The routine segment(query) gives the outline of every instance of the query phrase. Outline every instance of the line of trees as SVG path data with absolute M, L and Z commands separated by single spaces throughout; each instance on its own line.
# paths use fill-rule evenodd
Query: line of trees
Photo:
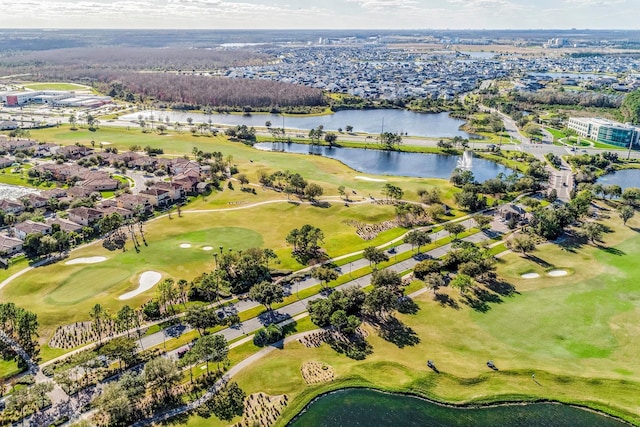
M 10 337 L 14 339 L 23 349 L 24 351 L 32 357 L 36 355 L 38 347 L 37 344 L 38 328 L 39 326 L 36 314 L 21 307 L 17 306 L 11 302 L 6 303 L 0 303 L 0 329 Z

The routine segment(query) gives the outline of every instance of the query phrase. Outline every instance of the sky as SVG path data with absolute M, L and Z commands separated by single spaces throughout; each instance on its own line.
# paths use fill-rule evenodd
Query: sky
M 640 0 L 152 0 L 0 0 L 0 28 L 164 28 L 207 29 L 549 29 L 640 29 Z

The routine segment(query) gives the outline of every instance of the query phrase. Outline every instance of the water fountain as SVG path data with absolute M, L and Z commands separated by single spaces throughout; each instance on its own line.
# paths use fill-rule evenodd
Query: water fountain
M 466 150 L 461 158 L 457 160 L 457 168 L 465 170 L 471 170 L 472 166 L 472 160 L 473 156 L 471 151 Z

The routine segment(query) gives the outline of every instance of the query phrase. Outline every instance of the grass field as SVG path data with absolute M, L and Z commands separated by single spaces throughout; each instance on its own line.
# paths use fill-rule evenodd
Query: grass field
M 79 142 L 88 146 L 92 140 L 112 142 L 111 147 L 126 151 L 133 145 L 144 147 L 149 145 L 155 148 L 162 148 L 167 155 L 182 155 L 190 153 L 195 146 L 204 151 L 221 151 L 225 158 L 231 155 L 241 172 L 246 174 L 250 182 L 257 183 L 257 172 L 261 169 L 268 171 L 287 170 L 298 172 L 307 179 L 321 184 L 325 190 L 325 195 L 337 195 L 337 188 L 342 184 L 350 191 L 354 190 L 360 195 L 371 194 L 379 198 L 385 182 L 370 182 L 354 178 L 363 174 L 353 170 L 339 162 L 325 157 L 261 151 L 241 143 L 228 141 L 224 136 L 213 137 L 192 135 L 187 133 L 176 133 L 161 135 L 154 133 L 143 133 L 137 128 L 101 128 L 93 132 L 83 128 L 72 132 L 67 124 L 57 128 L 40 129 L 31 131 L 32 137 L 40 141 L 54 141 L 67 145 Z M 437 187 L 441 189 L 443 201 L 452 204 L 455 189 L 444 180 L 385 176 L 378 177 L 404 189 L 406 199 L 417 199 L 416 189 Z
M 99 302 L 114 312 L 125 303 L 137 307 L 155 294 L 152 289 L 128 301 L 118 301 L 118 296 L 137 287 L 139 274 L 149 270 L 161 272 L 165 277 L 192 279 L 201 273 L 213 269 L 215 262 L 211 252 L 201 250 L 206 246 L 214 246 L 216 253 L 221 245 L 226 250 L 240 250 L 252 247 L 269 247 L 274 249 L 281 259 L 276 268 L 302 268 L 291 256 L 291 249 L 286 245 L 285 238 L 289 231 L 307 223 L 314 224 L 325 230 L 326 237 L 324 247 L 330 256 L 337 256 L 375 244 L 380 244 L 403 233 L 402 228 L 385 232 L 373 241 L 364 241 L 357 236 L 354 228 L 343 223 L 344 219 L 355 219 L 367 222 L 378 222 L 394 217 L 394 208 L 390 206 L 365 204 L 346 207 L 337 203 L 327 209 L 283 202 L 255 207 L 239 211 L 186 213 L 180 218 L 173 214 L 173 219 L 162 218 L 147 224 L 145 236 L 149 244 L 136 253 L 129 242 L 127 252 L 107 250 L 97 243 L 74 252 L 70 259 L 89 256 L 106 256 L 108 261 L 89 265 L 66 265 L 62 262 L 35 269 L 20 277 L 0 291 L 0 298 L 33 309 L 38 315 L 42 328 L 40 335 L 45 341 L 55 326 L 75 321 L 87 319 L 90 307 Z M 264 218 L 287 218 L 287 221 L 271 221 Z M 191 244 L 191 248 L 180 248 L 183 243 Z
M 428 292 L 417 298 L 420 308 L 416 315 L 397 315 L 421 339 L 417 345 L 400 348 L 382 339 L 373 331 L 369 339 L 375 351 L 363 361 L 354 361 L 336 353 L 324 344 L 319 349 L 308 349 L 297 343 L 291 343 L 244 370 L 235 378 L 248 393 L 261 391 L 271 394 L 288 394 L 290 403 L 279 425 L 283 425 L 318 393 L 347 386 L 369 386 L 387 390 L 409 392 L 442 401 L 457 403 L 547 399 L 584 405 L 610 413 L 640 425 L 640 402 L 637 398 L 640 387 L 640 359 L 636 356 L 640 343 L 640 290 L 636 285 L 640 280 L 640 271 L 635 266 L 635 258 L 640 251 L 640 235 L 631 228 L 623 227 L 616 221 L 609 224 L 617 233 L 606 235 L 603 246 L 583 245 L 544 245 L 526 259 L 514 254 L 505 256 L 498 269 L 500 276 L 515 286 L 515 293 L 510 296 L 499 295 L 485 312 L 475 311 L 461 302 L 458 309 L 440 306 Z M 318 361 L 331 365 L 336 373 L 336 380 L 330 384 L 310 386 L 305 384 L 300 374 L 300 366 L 306 361 Z M 569 267 L 571 274 L 565 277 L 527 280 L 521 278 L 521 273 Z M 218 420 L 192 417 L 187 424 L 191 426 L 223 426 Z M 442 373 L 436 375 L 424 365 L 427 359 L 433 359 Z M 491 372 L 485 364 L 491 358 L 500 370 Z M 460 300 L 457 291 L 445 290 L 455 299 Z M 636 228 L 640 222 L 636 220 L 631 225 Z M 539 384 L 531 380 L 532 373 Z
M 54 82 L 47 82 L 45 83 L 28 83 L 24 85 L 25 88 L 33 90 L 58 90 L 62 91 L 85 90 L 92 90 L 89 87 L 77 84 L 72 83 Z

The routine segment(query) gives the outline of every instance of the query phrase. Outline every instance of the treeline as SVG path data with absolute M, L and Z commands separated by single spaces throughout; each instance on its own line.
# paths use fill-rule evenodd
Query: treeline
M 119 47 L 72 48 L 14 54 L 0 57 L 0 69 L 5 68 L 10 69 L 12 74 L 20 72 L 28 72 L 37 78 L 44 79 L 66 80 L 70 78 L 82 77 L 83 71 L 101 70 L 144 70 L 186 72 L 190 73 L 227 67 L 258 65 L 270 60 L 270 56 L 261 53 L 243 50 L 226 51 L 218 50 L 178 48 L 174 47 L 162 49 L 117 46 Z
M 38 323 L 36 314 L 17 306 L 13 303 L 0 303 L 0 330 L 5 334 L 16 341 L 28 355 L 34 357 L 37 353 L 37 341 Z
M 108 71 L 91 72 L 87 71 L 92 79 L 96 79 L 98 88 L 106 94 L 131 101 L 131 96 L 168 104 L 168 106 L 184 109 L 194 109 L 206 106 L 213 107 L 233 107 L 244 110 L 248 107 L 260 109 L 273 109 L 290 106 L 314 106 L 325 105 L 324 95 L 321 90 L 304 86 L 265 80 L 237 79 L 162 73 L 143 73 Z
M 522 102 L 532 104 L 557 105 L 606 108 L 620 108 L 622 101 L 621 96 L 589 92 L 571 92 L 561 91 L 546 90 L 535 92 L 516 92 L 512 95 L 514 102 Z

